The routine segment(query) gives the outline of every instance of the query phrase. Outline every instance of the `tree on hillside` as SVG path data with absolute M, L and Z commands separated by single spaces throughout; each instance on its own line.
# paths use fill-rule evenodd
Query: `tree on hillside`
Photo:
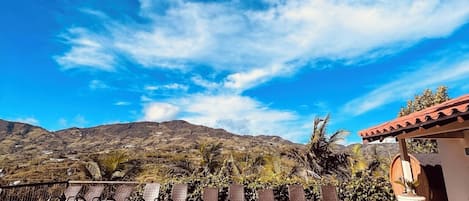
M 190 177 L 195 176 L 198 172 L 198 166 L 188 159 L 184 157 L 185 158 L 177 157 L 173 157 L 172 160 L 171 165 L 170 163 L 169 168 L 166 173 L 170 176 L 175 178 Z
M 349 178 L 340 184 L 339 189 L 339 196 L 341 200 L 348 201 L 361 201 L 374 200 L 378 201 L 380 200 L 384 201 L 393 200 L 394 196 L 388 176 L 390 160 L 385 157 L 380 156 L 377 151 L 375 146 L 371 146 L 371 154 L 369 150 L 364 153 L 364 147 L 360 144 L 356 144 L 351 149 L 349 159 L 350 164 L 349 166 L 351 174 Z
M 348 173 L 347 168 L 348 162 L 347 160 L 348 154 L 338 152 L 335 148 L 339 141 L 343 140 L 345 136 L 349 133 L 344 130 L 339 130 L 329 135 L 327 133 L 327 128 L 330 118 L 329 114 L 324 118 L 318 118 L 317 116 L 313 122 L 313 128 L 310 140 L 306 147 L 305 151 L 303 153 L 293 152 L 293 156 L 303 165 L 307 172 L 311 172 L 315 175 L 323 176 L 328 175 L 336 175 L 340 177 L 345 177 Z M 298 170 L 298 166 L 294 169 Z
M 349 166 L 352 176 L 357 174 L 366 170 L 368 166 L 368 162 L 365 157 L 362 150 L 362 145 L 360 144 L 354 144 L 350 152 L 349 161 L 350 165 Z
M 221 143 L 211 142 L 205 142 L 207 143 L 202 143 L 197 145 L 201 159 L 200 162 L 201 173 L 205 176 L 211 174 L 215 174 L 221 167 L 223 163 L 223 157 L 221 153 L 223 147 Z
M 379 155 L 377 151 L 376 146 L 371 147 L 371 151 L 367 157 L 365 155 L 363 152 L 363 145 L 359 144 L 355 144 L 351 149 L 350 154 L 348 159 L 350 164 L 349 166 L 352 177 L 359 175 L 367 174 L 374 177 L 382 177 L 386 178 L 388 176 L 389 164 L 391 159 Z
M 413 99 L 408 101 L 406 106 L 401 108 L 398 114 L 399 117 L 407 115 L 424 109 L 444 102 L 450 100 L 447 90 L 448 88 L 445 86 L 439 86 L 434 93 L 431 89 L 426 89 L 419 95 L 415 95 Z M 408 147 L 410 152 L 415 153 L 438 153 L 437 144 L 435 140 L 412 139 L 410 143 L 408 143 Z

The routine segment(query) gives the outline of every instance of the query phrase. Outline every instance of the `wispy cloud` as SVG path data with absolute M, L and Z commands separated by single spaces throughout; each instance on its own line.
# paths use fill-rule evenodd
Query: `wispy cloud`
M 68 119 L 63 117 L 59 119 L 58 120 L 58 124 L 61 128 L 74 127 L 83 127 L 88 126 L 88 121 L 83 115 L 79 114 L 75 116 L 69 120 Z
M 198 75 L 191 77 L 191 80 L 193 84 L 204 88 L 208 90 L 212 91 L 221 87 L 222 86 L 221 84 L 217 82 L 211 81 L 205 79 L 199 75 Z
M 224 128 L 238 133 L 247 134 L 257 134 L 276 133 L 279 126 L 274 125 L 282 122 L 286 122 L 296 120 L 297 117 L 294 112 L 277 110 L 269 108 L 265 105 L 251 98 L 245 96 L 229 95 L 196 95 L 176 101 L 183 106 L 185 113 L 181 117 L 192 122 Z
M 145 95 L 142 95 L 140 98 L 140 100 L 141 102 L 146 103 L 154 101 L 153 99 Z
M 89 123 L 83 115 L 77 114 L 79 115 L 76 115 L 73 119 L 72 125 L 75 126 L 79 127 L 83 127 L 87 125 Z
M 35 125 L 39 125 L 39 121 L 36 118 L 32 117 L 27 117 L 23 118 L 18 118 L 13 121 L 15 121 L 28 124 Z
M 224 88 L 229 89 L 240 92 L 258 85 L 268 81 L 274 77 L 281 75 L 285 76 L 286 75 L 291 73 L 292 69 L 287 67 L 287 65 L 274 65 L 267 68 L 256 68 L 250 71 L 234 73 L 227 76 L 223 83 Z
M 90 89 L 94 90 L 99 89 L 105 89 L 110 87 L 103 81 L 99 80 L 91 80 L 88 85 Z
M 415 71 L 409 72 L 401 76 L 396 80 L 385 84 L 376 88 L 370 92 L 364 95 L 347 102 L 343 108 L 344 111 L 352 115 L 359 115 L 392 102 L 406 100 L 426 88 L 435 88 L 439 85 L 443 84 L 453 88 L 460 87 L 467 83 L 469 76 L 469 55 L 462 56 L 457 56 L 459 61 L 450 61 L 446 60 L 438 62 L 434 62 L 434 61 L 422 64 Z M 452 57 L 447 59 L 455 59 Z
M 305 136 L 309 135 L 307 128 L 305 133 L 303 129 L 297 129 L 304 123 L 295 112 L 286 110 L 279 110 L 271 108 L 264 104 L 249 97 L 237 95 L 218 95 L 196 94 L 185 97 L 172 99 L 167 101 L 169 103 L 153 102 L 146 105 L 144 110 L 143 119 L 157 121 L 177 119 L 183 119 L 196 124 L 200 124 L 212 127 L 223 128 L 233 133 L 254 135 L 263 134 L 273 134 L 282 136 L 295 141 L 303 141 Z
M 195 63 L 207 65 L 214 69 L 231 72 L 226 78 L 223 86 L 240 90 L 249 88 L 279 76 L 283 76 L 300 68 L 307 61 L 318 59 L 338 60 L 347 63 L 369 59 L 378 55 L 390 53 L 392 49 L 399 49 L 426 38 L 444 37 L 466 22 L 469 16 L 469 8 L 466 1 L 441 2 L 437 1 L 355 1 L 351 2 L 333 1 L 295 0 L 283 2 L 271 2 L 267 9 L 257 10 L 246 10 L 231 3 L 212 3 L 184 1 L 171 1 L 166 8 L 161 8 L 160 2 L 141 1 L 140 15 L 151 22 L 144 27 L 137 23 L 122 22 L 101 16 L 107 30 L 98 34 L 86 28 L 73 28 L 63 35 L 71 49 L 57 58 L 58 63 L 67 68 L 82 66 L 94 67 L 103 70 L 113 70 L 113 64 L 121 57 L 129 58 L 133 62 L 148 68 L 184 69 L 191 70 Z
M 144 116 L 140 120 L 147 121 L 154 121 L 159 122 L 163 121 L 174 120 L 180 109 L 176 106 L 172 104 L 160 102 L 150 102 L 145 105 L 143 111 Z
M 149 91 L 166 90 L 179 90 L 186 91 L 190 88 L 186 85 L 175 83 L 170 83 L 172 84 L 160 85 L 146 85 L 144 88 L 144 90 Z
M 58 125 L 63 128 L 65 128 L 68 124 L 68 123 L 67 119 L 63 118 L 60 118 L 58 121 Z
M 116 62 L 116 59 L 114 55 L 112 55 L 112 48 L 106 45 L 104 41 L 104 36 L 100 36 L 91 32 L 84 28 L 72 28 L 68 30 L 68 32 L 61 35 L 61 36 L 65 44 L 70 45 L 70 50 L 63 54 L 55 57 L 55 59 L 59 65 L 61 65 L 65 70 L 69 69 L 86 67 L 84 68 L 97 69 L 107 71 L 114 71 Z
M 131 103 L 126 101 L 118 101 L 114 103 L 114 105 L 119 106 L 126 106 L 131 105 Z
M 128 68 L 158 69 L 167 72 L 175 72 L 189 78 L 189 83 L 164 85 L 150 82 L 145 86 L 138 87 L 143 107 L 140 120 L 161 121 L 178 118 L 213 127 L 222 127 L 235 133 L 252 134 L 276 134 L 297 141 L 310 133 L 304 125 L 310 125 L 310 119 L 301 118 L 293 111 L 276 109 L 251 97 L 246 96 L 243 92 L 279 77 L 293 75 L 305 66 L 325 68 L 319 64 L 322 60 L 338 62 L 348 65 L 370 61 L 392 54 L 424 39 L 446 37 L 469 20 L 469 7 L 465 0 L 447 2 L 431 1 L 338 1 L 314 0 L 266 1 L 266 9 L 248 9 L 238 5 L 238 1 L 227 2 L 169 1 L 162 6 L 161 2 L 141 0 L 139 14 L 145 21 L 144 26 L 136 21 L 113 19 L 98 11 L 86 10 L 82 12 L 98 17 L 104 28 L 99 31 L 84 27 L 71 29 L 61 36 L 70 49 L 54 58 L 64 68 L 91 68 L 106 71 L 117 71 L 116 66 L 121 66 L 119 62 L 124 61 Z M 349 114 L 358 115 L 394 100 L 405 98 L 419 89 L 436 83 L 459 79 L 455 72 L 466 73 L 464 67 L 455 65 L 451 72 L 435 65 L 403 76 L 402 80 L 386 84 L 364 96 L 348 102 L 344 109 Z M 163 100 L 152 93 L 159 90 L 179 90 L 184 93 Z M 422 76 L 431 77 L 413 86 L 407 87 L 406 83 Z M 105 86 L 97 80 L 89 86 L 95 89 Z M 191 92 L 192 88 L 202 87 L 201 91 Z M 445 76 L 436 76 L 433 72 L 439 72 Z

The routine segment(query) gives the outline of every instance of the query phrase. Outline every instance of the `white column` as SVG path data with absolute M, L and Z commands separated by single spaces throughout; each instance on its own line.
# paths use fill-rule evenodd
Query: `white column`
M 403 174 L 405 181 L 413 181 L 413 177 L 411 168 L 410 161 L 406 161 L 401 158 L 402 167 L 403 171 Z
M 414 181 L 413 178 L 411 166 L 410 162 L 410 158 L 407 151 L 407 147 L 405 139 L 399 139 L 400 156 L 404 180 L 404 182 L 412 182 Z M 408 192 L 411 190 L 406 187 L 406 191 Z

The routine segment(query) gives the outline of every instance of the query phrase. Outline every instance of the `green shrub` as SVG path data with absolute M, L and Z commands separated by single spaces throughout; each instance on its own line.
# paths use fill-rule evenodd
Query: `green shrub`
M 367 201 L 371 200 L 376 201 L 394 201 L 395 199 L 392 189 L 391 185 L 388 180 L 382 177 L 376 177 L 370 176 L 370 174 L 363 173 L 352 177 L 347 181 L 342 183 L 339 187 L 339 196 L 341 200 L 346 201 Z
M 127 153 L 123 151 L 114 151 L 103 155 L 101 155 L 99 159 L 99 163 L 100 165 L 103 169 L 108 177 L 110 178 L 111 175 L 118 169 L 119 165 L 129 160 L 129 157 Z
M 202 192 L 204 187 L 215 187 L 219 188 L 219 200 L 228 200 L 228 192 L 229 184 L 232 183 L 231 178 L 223 175 L 210 175 L 205 177 L 186 177 L 174 179 L 162 184 L 160 191 L 160 195 L 159 200 L 166 201 L 170 201 L 172 186 L 177 183 L 184 183 L 188 184 L 188 200 L 195 201 L 202 201 Z M 257 190 L 265 188 L 269 188 L 273 189 L 276 200 L 288 200 L 288 185 L 298 183 L 298 181 L 288 179 L 281 182 L 277 182 L 265 183 L 257 179 L 248 178 L 239 183 L 244 184 L 245 198 L 246 201 L 258 201 Z M 320 194 L 319 187 L 319 183 L 315 182 L 304 184 L 306 199 L 308 200 L 314 201 L 319 200 Z

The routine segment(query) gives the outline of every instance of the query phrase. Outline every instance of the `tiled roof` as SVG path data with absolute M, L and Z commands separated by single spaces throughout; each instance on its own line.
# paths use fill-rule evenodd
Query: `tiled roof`
M 462 96 L 445 102 L 425 109 L 396 119 L 361 131 L 359 133 L 362 138 L 372 137 L 372 136 L 385 134 L 396 130 L 400 130 L 407 127 L 413 127 L 417 125 L 423 124 L 430 121 L 441 119 L 445 117 L 454 116 L 463 113 L 469 112 L 469 94 L 467 94 Z

